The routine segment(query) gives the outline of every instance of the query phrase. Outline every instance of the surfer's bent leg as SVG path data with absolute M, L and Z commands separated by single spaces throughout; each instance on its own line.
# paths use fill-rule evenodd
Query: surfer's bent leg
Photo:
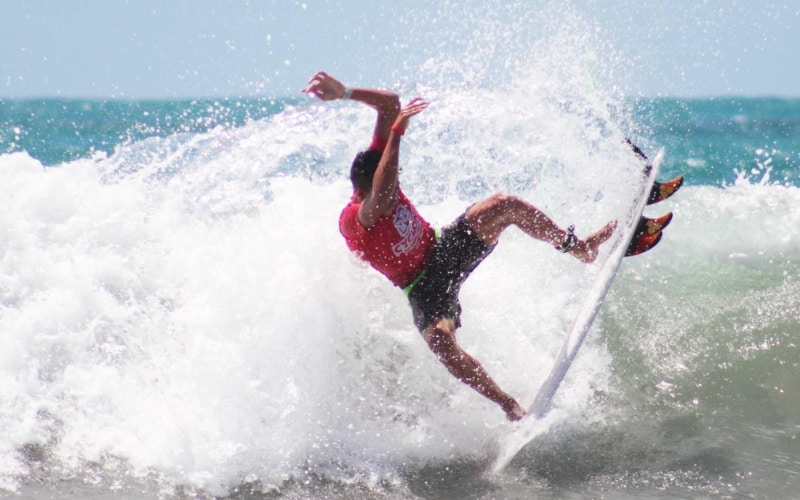
M 442 318 L 429 326 L 423 333 L 424 339 L 430 348 L 452 375 L 501 407 L 510 421 L 519 420 L 526 412 L 515 399 L 500 389 L 479 362 L 460 347 L 457 343 L 455 337 L 456 324 L 454 320 Z
M 471 206 L 466 213 L 468 223 L 482 240 L 488 245 L 494 245 L 503 231 L 511 225 L 516 225 L 531 237 L 545 242 L 557 247 L 564 243 L 568 232 L 560 228 L 543 212 L 533 205 L 513 195 L 499 193 Z M 578 240 L 574 247 L 568 252 L 583 262 L 590 263 L 595 260 L 599 246 L 611 236 L 616 226 L 616 221 L 612 221 L 595 233 L 584 240 Z

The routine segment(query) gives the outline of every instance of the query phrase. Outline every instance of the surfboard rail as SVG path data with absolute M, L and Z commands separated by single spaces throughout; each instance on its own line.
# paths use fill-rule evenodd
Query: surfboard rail
M 567 373 L 594 321 L 618 271 L 648 201 L 648 197 L 665 155 L 662 149 L 652 163 L 645 166 L 642 185 L 629 212 L 625 221 L 620 223 L 610 251 L 576 317 L 572 327 L 564 342 L 548 377 L 541 386 L 533 402 L 529 408 L 527 418 L 543 418 L 551 408 L 553 398 Z

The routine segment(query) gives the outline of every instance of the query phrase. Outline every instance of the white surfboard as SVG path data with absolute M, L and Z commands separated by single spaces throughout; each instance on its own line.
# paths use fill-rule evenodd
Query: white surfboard
M 591 327 L 610 288 L 634 234 L 647 202 L 650 191 L 654 183 L 664 156 L 662 150 L 644 172 L 645 178 L 625 221 L 620 221 L 610 252 L 602 266 L 579 312 L 548 377 L 540 388 L 526 418 L 534 417 L 539 419 L 545 416 L 551 407 L 553 398 Z

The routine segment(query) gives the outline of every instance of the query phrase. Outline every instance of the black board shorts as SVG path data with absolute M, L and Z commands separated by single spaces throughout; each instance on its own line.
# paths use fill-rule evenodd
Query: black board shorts
M 461 308 L 459 300 L 460 287 L 470 274 L 495 247 L 485 244 L 471 228 L 466 219 L 466 215 L 462 214 L 451 224 L 443 229 L 441 236 L 434 247 L 430 261 L 425 271 L 415 282 L 408 293 L 408 298 L 412 309 L 414 324 L 421 333 L 434 322 L 442 318 L 454 320 L 457 327 L 461 326 L 460 320 Z

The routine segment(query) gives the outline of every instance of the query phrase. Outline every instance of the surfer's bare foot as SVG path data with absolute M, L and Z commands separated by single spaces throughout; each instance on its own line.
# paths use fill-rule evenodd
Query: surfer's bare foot
M 610 238 L 617 226 L 617 221 L 615 220 L 608 223 L 602 228 L 585 239 L 578 242 L 570 253 L 583 262 L 588 264 L 594 262 L 597 257 L 599 246 Z
M 509 421 L 518 421 L 524 417 L 527 413 L 527 410 L 522 407 L 515 401 L 511 400 L 512 404 L 508 405 L 504 405 L 503 411 L 504 410 Z

